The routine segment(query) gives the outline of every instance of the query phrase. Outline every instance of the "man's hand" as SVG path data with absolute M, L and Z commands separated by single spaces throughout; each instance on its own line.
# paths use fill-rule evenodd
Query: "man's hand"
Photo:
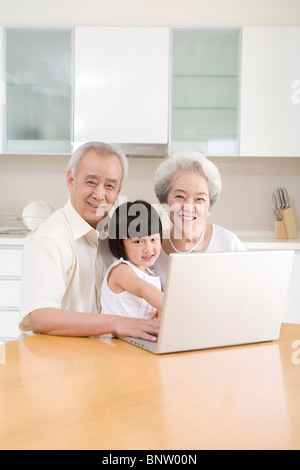
M 112 334 L 115 334 L 121 336 L 128 336 L 148 340 L 155 342 L 157 338 L 159 332 L 160 322 L 157 320 L 149 320 L 130 318 L 118 316 L 114 316 L 114 326 Z

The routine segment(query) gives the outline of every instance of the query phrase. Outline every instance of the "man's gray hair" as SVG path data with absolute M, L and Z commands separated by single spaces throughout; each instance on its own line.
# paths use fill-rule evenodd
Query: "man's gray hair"
M 68 166 L 68 171 L 69 169 L 74 177 L 76 175 L 76 171 L 82 157 L 89 151 L 94 151 L 100 155 L 103 154 L 112 154 L 116 155 L 119 159 L 122 166 L 123 172 L 121 183 L 121 185 L 126 178 L 128 174 L 128 161 L 126 156 L 123 152 L 118 149 L 114 148 L 112 145 L 100 142 L 94 141 L 96 142 L 89 142 L 82 145 L 77 149 L 73 153 L 70 159 Z
M 155 174 L 154 181 L 154 188 L 156 196 L 161 204 L 167 203 L 168 195 L 172 187 L 175 176 L 180 172 L 191 171 L 199 173 L 207 179 L 209 189 L 210 203 L 214 204 L 218 198 L 222 188 L 222 184 L 219 171 L 215 164 L 213 163 L 200 153 L 192 151 L 185 151 L 169 156 L 165 161 L 160 164 Z

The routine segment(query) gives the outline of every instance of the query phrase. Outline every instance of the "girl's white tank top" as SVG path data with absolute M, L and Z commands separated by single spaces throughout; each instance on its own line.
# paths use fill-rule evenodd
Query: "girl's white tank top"
M 152 313 L 157 310 L 147 303 L 144 299 L 137 297 L 126 291 L 116 294 L 109 288 L 107 281 L 109 275 L 112 269 L 122 263 L 129 265 L 140 278 L 161 290 L 161 282 L 159 276 L 146 267 L 147 273 L 143 272 L 131 262 L 121 258 L 114 262 L 107 271 L 103 281 L 101 292 L 101 314 L 111 314 L 134 318 L 141 318 L 148 319 Z

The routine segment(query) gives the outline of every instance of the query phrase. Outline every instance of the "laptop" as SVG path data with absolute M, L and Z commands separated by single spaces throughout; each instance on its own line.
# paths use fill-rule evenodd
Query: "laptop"
M 272 251 L 183 254 L 170 254 L 168 273 L 161 319 L 160 329 L 157 342 L 128 337 L 117 337 L 134 345 L 156 354 L 161 354 L 232 346 L 278 340 L 282 323 L 294 254 L 293 250 Z

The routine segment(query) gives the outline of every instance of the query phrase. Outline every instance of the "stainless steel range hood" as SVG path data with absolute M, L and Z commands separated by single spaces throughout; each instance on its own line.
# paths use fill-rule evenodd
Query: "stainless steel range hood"
M 124 152 L 128 157 L 143 158 L 162 158 L 168 156 L 169 148 L 168 144 L 144 144 L 146 143 L 141 144 L 121 143 L 109 143 L 114 147 Z M 86 142 L 72 142 L 72 152 L 74 152 L 77 148 Z

